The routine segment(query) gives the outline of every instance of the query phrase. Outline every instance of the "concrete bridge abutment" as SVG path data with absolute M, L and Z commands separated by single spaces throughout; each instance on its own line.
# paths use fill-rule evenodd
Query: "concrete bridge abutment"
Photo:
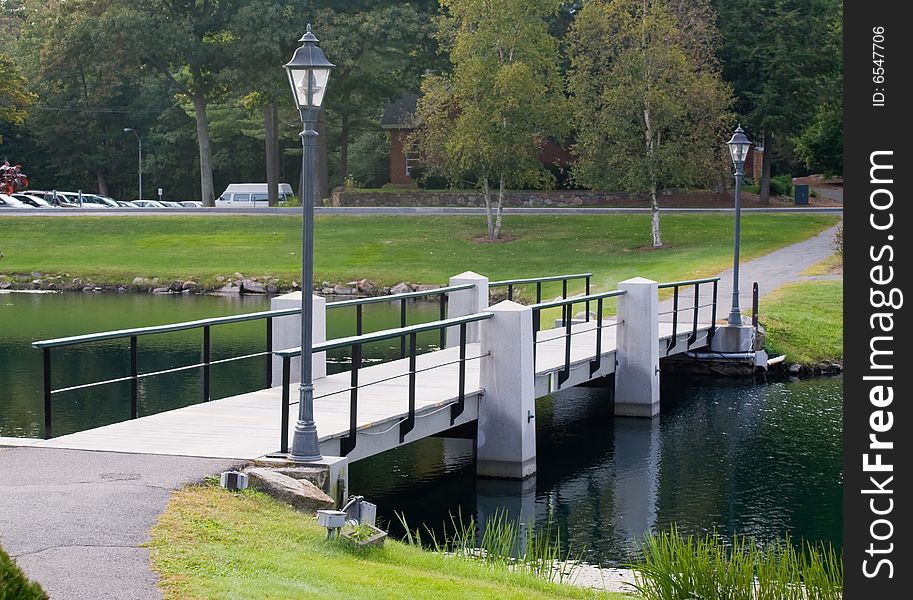
M 511 301 L 504 301 L 487 309 L 495 316 L 482 322 L 480 342 L 481 350 L 480 386 L 483 391 L 479 404 L 476 462 L 477 475 L 483 477 L 522 479 L 536 473 L 536 433 L 532 309 Z
M 454 318 L 479 314 L 489 307 L 489 279 L 472 271 L 467 271 L 450 278 L 449 285 L 454 286 L 472 284 L 473 288 L 448 293 L 447 308 L 447 318 Z M 446 340 L 446 347 L 458 347 L 460 342 L 460 327 L 451 327 L 447 329 Z M 480 341 L 481 322 L 467 324 L 467 344 Z
M 658 283 L 638 276 L 619 283 L 617 288 L 627 293 L 619 298 L 618 319 L 621 324 L 618 328 L 616 358 L 614 415 L 628 417 L 653 417 L 659 414 L 659 347 Z

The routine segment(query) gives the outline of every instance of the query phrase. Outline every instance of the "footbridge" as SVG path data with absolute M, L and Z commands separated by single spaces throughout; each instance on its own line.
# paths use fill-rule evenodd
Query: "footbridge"
M 599 379 L 614 385 L 614 414 L 648 418 L 658 415 L 660 358 L 706 348 L 716 331 L 718 278 L 659 283 L 639 277 L 620 282 L 616 290 L 591 292 L 589 273 L 490 282 L 486 277 L 468 271 L 452 278 L 447 286 L 427 291 L 326 303 L 323 297 L 314 297 L 314 415 L 325 464 L 344 465 L 432 435 L 472 435 L 476 439 L 478 475 L 520 479 L 536 472 L 535 398 Z M 34 446 L 253 460 L 287 453 L 296 420 L 300 355 L 300 292 L 272 298 L 272 310 L 154 327 L 139 328 L 34 342 L 44 358 L 44 439 L 34 441 Z M 58 393 L 130 381 L 130 420 L 54 438 L 53 401 Z M 57 388 L 52 386 L 53 355 L 59 348 L 119 339 L 130 345 L 130 372 L 126 377 Z M 138 392 L 146 378 L 182 370 L 199 371 L 204 395 L 197 404 L 151 415 L 139 415 Z M 155 372 L 139 372 L 138 359 L 144 337 L 184 330 L 201 331 L 200 362 Z M 265 383 L 261 390 L 215 400 L 210 397 L 210 367 L 215 364 L 242 360 L 263 360 Z M 265 347 L 262 352 L 212 360 L 211 329 L 240 321 L 262 321 L 265 325 Z M 399 303 L 401 327 L 365 333 L 363 307 L 378 302 Z M 356 335 L 326 340 L 326 312 L 334 309 L 355 311 Z M 439 318 L 432 322 L 406 325 L 410 303 L 430 299 L 439 303 Z M 378 342 L 400 346 L 398 354 L 385 362 L 367 363 L 363 349 Z M 342 350 L 351 360 L 347 370 L 327 375 L 327 354 Z M 543 300 L 543 284 L 554 286 L 561 282 L 561 297 Z M 417 340 L 432 334 L 437 344 L 420 349 Z M 571 295 L 568 287 L 584 282 L 584 291 Z M 516 302 L 523 293 L 529 304 Z

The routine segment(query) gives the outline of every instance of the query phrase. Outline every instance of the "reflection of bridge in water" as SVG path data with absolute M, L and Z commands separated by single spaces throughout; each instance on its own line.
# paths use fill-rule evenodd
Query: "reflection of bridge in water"
M 521 479 L 536 472 L 535 398 L 613 375 L 616 416 L 652 417 L 659 413 L 659 358 L 707 347 L 715 331 L 717 278 L 660 284 L 639 277 L 622 282 L 615 291 L 590 293 L 589 274 L 494 282 L 469 271 L 451 279 L 450 286 L 434 290 L 327 304 L 315 297 L 314 339 L 315 417 L 322 454 L 343 465 L 431 435 L 470 432 L 476 440 L 477 473 L 484 476 Z M 274 298 L 272 311 L 177 324 L 36 342 L 45 357 L 45 431 L 48 438 L 35 446 L 159 454 L 254 459 L 287 449 L 292 428 L 292 384 L 297 378 L 300 293 Z M 52 438 L 51 403 L 56 393 L 129 380 L 133 420 Z M 52 349 L 111 339 L 130 340 L 131 372 L 127 377 L 56 389 L 51 388 Z M 136 397 L 139 383 L 149 376 L 189 369 L 201 371 L 205 402 L 141 418 L 137 414 Z M 191 329 L 202 329 L 201 363 L 151 373 L 137 372 L 139 341 L 146 335 Z M 273 355 L 265 389 L 209 402 L 209 368 L 214 364 Z M 268 345 L 264 352 L 216 361 L 210 358 L 210 328 L 244 320 L 266 320 Z M 377 302 L 400 302 L 402 327 L 378 332 L 362 333 L 362 305 Z M 356 310 L 357 336 L 326 341 L 326 310 L 347 307 Z M 633 460 L 656 451 L 633 433 L 651 423 L 646 420 L 616 430 L 619 455 Z M 407 301 L 434 295 L 440 299 L 440 320 L 406 326 Z M 400 344 L 400 359 L 363 367 L 362 352 L 366 344 L 392 341 Z M 353 358 L 350 370 L 326 376 L 326 351 L 349 349 Z M 614 501 L 645 506 L 642 469 L 630 481 L 631 495 L 620 489 Z M 522 286 L 536 287 L 536 303 L 526 306 L 513 302 L 514 290 Z M 416 336 L 430 332 L 440 336 L 437 350 L 418 353 Z M 551 281 L 562 281 L 562 298 L 542 302 L 542 284 Z M 491 288 L 507 287 L 508 300 L 489 306 Z M 568 281 L 586 278 L 584 294 L 569 296 Z M 659 289 L 671 291 L 671 310 L 660 310 Z M 646 507 L 641 520 L 655 518 Z M 551 319 L 557 323 L 553 329 L 541 326 Z M 617 302 L 617 313 L 611 317 L 610 303 Z

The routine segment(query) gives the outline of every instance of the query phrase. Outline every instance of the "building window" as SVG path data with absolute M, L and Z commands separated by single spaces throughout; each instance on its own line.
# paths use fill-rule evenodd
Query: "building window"
M 405 172 L 407 176 L 411 176 L 411 169 L 420 162 L 419 143 L 414 141 L 408 145 L 405 150 Z

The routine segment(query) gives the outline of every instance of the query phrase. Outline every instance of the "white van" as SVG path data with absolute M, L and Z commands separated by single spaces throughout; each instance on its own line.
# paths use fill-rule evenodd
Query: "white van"
M 230 207 L 239 208 L 262 207 L 268 206 L 268 183 L 238 183 L 236 184 L 229 184 L 227 188 L 215 202 L 215 207 Z M 278 187 L 279 203 L 284 203 L 293 193 L 291 186 L 286 183 L 280 183 Z

